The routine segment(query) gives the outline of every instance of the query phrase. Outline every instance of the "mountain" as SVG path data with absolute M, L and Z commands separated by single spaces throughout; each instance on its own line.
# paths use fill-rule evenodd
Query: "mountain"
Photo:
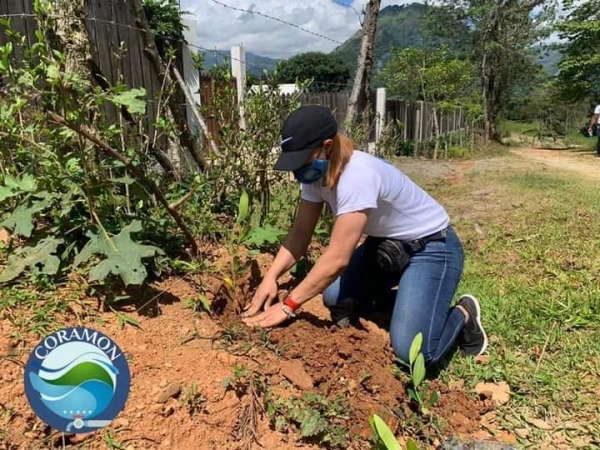
M 255 54 L 250 52 L 246 52 L 246 57 L 247 73 L 251 74 L 258 77 L 261 75 L 264 69 L 270 72 L 274 69 L 278 60 L 268 57 Z M 208 70 L 217 65 L 224 65 L 222 64 L 230 65 L 230 60 L 228 59 L 224 63 L 225 57 L 230 58 L 230 51 L 226 50 L 219 50 L 215 51 L 210 51 L 202 52 L 204 55 L 204 62 L 203 69 Z
M 559 71 L 558 64 L 562 59 L 563 55 L 559 50 L 553 49 L 552 48 L 547 50 L 540 50 L 540 55 L 538 59 L 537 63 L 541 65 L 549 76 L 553 76 L 557 75 Z
M 427 6 L 418 2 L 406 5 L 392 5 L 384 8 L 380 11 L 377 29 L 375 51 L 375 71 L 381 69 L 390 58 L 392 48 L 423 47 L 423 38 L 421 30 L 423 17 L 427 10 Z M 353 36 L 332 52 L 343 60 L 352 73 L 355 73 L 361 41 L 361 33 L 359 29 Z
M 384 8 L 380 11 L 376 36 L 374 73 L 383 68 L 391 56 L 392 48 L 400 48 L 421 47 L 425 44 L 422 31 L 424 16 L 428 9 L 427 5 L 418 3 L 403 5 L 392 5 Z M 354 35 L 332 52 L 341 58 L 354 75 L 356 69 L 362 36 L 359 29 Z M 558 71 L 556 65 L 563 56 L 556 50 L 548 50 L 539 56 L 538 63 L 543 66 L 549 76 L 554 76 Z M 443 43 L 441 38 L 438 43 Z

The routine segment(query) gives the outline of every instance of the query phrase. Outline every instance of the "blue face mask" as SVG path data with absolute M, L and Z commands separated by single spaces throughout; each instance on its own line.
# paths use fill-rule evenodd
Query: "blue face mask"
M 323 177 L 327 172 L 329 160 L 316 159 L 313 162 L 298 169 L 293 172 L 295 177 L 298 182 L 305 184 L 311 184 L 317 181 Z

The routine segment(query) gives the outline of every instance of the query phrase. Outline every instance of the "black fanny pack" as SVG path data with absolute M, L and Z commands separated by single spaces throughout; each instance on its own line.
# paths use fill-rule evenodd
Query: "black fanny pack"
M 401 276 L 408 266 L 412 255 L 424 249 L 427 243 L 436 240 L 445 240 L 447 233 L 447 228 L 440 231 L 429 236 L 411 241 L 403 241 L 395 239 L 369 236 L 364 243 L 364 251 L 363 255 L 367 262 L 366 266 L 369 278 L 378 283 L 393 286 L 397 284 Z

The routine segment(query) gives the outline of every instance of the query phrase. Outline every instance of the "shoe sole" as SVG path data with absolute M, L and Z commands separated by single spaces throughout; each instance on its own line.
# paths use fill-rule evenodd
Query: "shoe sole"
M 481 350 L 475 357 L 482 355 L 488 347 L 488 340 L 487 335 L 482 325 L 481 320 L 481 310 L 479 302 L 475 297 L 469 294 L 466 294 L 461 297 L 471 299 L 475 305 L 477 313 L 476 316 L 476 322 L 484 337 L 484 342 Z

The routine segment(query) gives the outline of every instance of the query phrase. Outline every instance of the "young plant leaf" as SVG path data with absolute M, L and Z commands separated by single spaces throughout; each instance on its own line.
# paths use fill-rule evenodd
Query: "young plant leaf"
M 395 438 L 393 433 L 386 423 L 376 413 L 373 417 L 374 424 L 378 435 L 385 445 L 387 450 L 401 450 L 400 444 Z
M 202 305 L 203 309 L 209 313 L 211 313 L 211 305 L 206 296 L 202 295 L 200 295 L 197 299 L 198 302 Z
M 318 410 L 310 409 L 305 412 L 304 419 L 300 426 L 301 435 L 304 437 L 314 436 L 321 432 L 327 428 L 327 424 L 326 420 L 322 418 Z
M 249 196 L 246 190 L 244 190 L 241 195 L 239 202 L 238 209 L 238 214 L 236 222 L 238 224 L 244 223 L 248 219 L 250 210 L 250 201 Z
M 417 444 L 411 439 L 409 438 L 406 443 L 406 450 L 419 450 L 419 448 Z
M 411 344 L 410 351 L 409 350 L 410 365 L 413 365 L 421 349 L 422 345 L 423 337 L 422 333 L 418 333 L 413 340 Z
M 413 368 L 413 372 L 412 381 L 416 389 L 423 381 L 425 377 L 426 373 L 424 358 L 423 354 L 420 352 L 415 361 Z

